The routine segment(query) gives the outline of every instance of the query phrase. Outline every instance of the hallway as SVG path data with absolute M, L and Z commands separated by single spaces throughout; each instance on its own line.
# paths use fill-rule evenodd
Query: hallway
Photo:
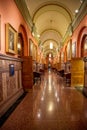
M 80 92 L 73 88 L 67 87 L 64 86 L 64 83 L 62 78 L 58 75 L 57 76 L 54 72 L 48 71 L 50 72 L 46 72 L 44 77 L 42 77 L 42 80 L 40 85 L 38 84 L 35 85 L 33 89 L 33 91 L 29 92 L 17 107 L 14 111 L 9 117 L 0 129 L 1 130 L 87 130 L 87 98 L 83 96 Z

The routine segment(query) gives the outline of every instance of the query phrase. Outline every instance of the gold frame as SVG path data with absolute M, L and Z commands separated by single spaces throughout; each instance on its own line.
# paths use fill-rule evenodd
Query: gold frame
M 72 49 L 71 46 L 72 48 L 71 44 L 72 46 L 72 40 L 70 39 L 67 44 L 67 61 L 71 60 L 71 56 L 72 52 L 71 53 Z
M 33 56 L 33 43 L 32 39 L 29 39 L 29 56 Z
M 7 53 L 16 54 L 17 52 L 17 32 L 8 22 L 6 25 L 6 51 Z

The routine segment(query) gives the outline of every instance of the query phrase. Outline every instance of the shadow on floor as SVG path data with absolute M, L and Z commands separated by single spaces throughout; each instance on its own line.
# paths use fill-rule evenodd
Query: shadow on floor
M 15 109 L 18 105 L 23 99 L 26 95 L 27 93 L 28 92 L 24 92 L 22 96 L 17 99 L 17 100 L 7 111 L 0 119 L 0 128 L 2 126 L 7 119 Z

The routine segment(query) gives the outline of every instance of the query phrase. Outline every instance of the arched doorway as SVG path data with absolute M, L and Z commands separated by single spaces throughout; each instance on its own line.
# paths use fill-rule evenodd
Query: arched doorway
M 17 46 L 18 50 L 18 57 L 20 57 L 24 56 L 24 42 L 23 38 L 22 33 L 19 33 L 18 36 L 18 42 Z
M 83 27 L 82 28 L 79 33 L 77 43 L 77 57 L 84 57 L 86 52 L 86 48 L 85 48 L 87 40 L 86 41 L 87 37 L 87 27 L 85 26 Z
M 87 34 L 85 34 L 82 39 L 81 46 L 81 57 L 83 57 L 87 56 Z
M 26 30 L 24 26 L 22 25 L 19 26 L 18 37 L 18 46 L 16 47 L 20 47 L 18 49 L 18 55 L 22 57 L 24 56 L 28 56 L 28 39 Z

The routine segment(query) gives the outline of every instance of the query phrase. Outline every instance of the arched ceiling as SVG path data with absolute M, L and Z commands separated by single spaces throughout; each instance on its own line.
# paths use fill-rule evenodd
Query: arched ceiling
M 61 46 L 61 43 L 65 34 L 66 34 L 67 29 L 74 18 L 75 16 L 75 10 L 80 8 L 81 4 L 81 0 L 25 0 L 26 3 L 28 8 L 34 24 L 35 24 L 36 31 L 40 36 L 40 46 L 42 49 L 44 57 L 45 56 L 49 53 L 51 52 L 53 55 L 54 56 L 56 55 Z M 50 44 L 51 41 L 53 44 L 53 49 L 51 49 L 49 48 Z

